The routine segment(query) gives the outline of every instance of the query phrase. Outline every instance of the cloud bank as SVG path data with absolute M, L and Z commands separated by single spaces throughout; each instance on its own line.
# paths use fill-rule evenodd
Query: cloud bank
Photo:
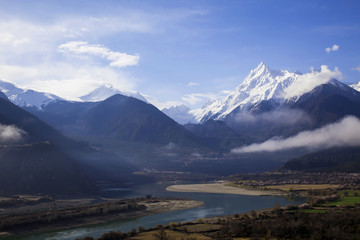
M 60 45 L 58 48 L 58 51 L 65 54 L 69 53 L 72 54 L 79 55 L 83 54 L 97 56 L 106 59 L 110 62 L 110 66 L 117 67 L 121 68 L 122 67 L 137 65 L 139 62 L 139 55 L 131 55 L 124 53 L 111 51 L 111 50 L 101 45 L 97 44 L 89 44 L 88 42 L 80 41 L 72 41 Z
M 300 148 L 304 147 L 314 149 L 324 149 L 332 147 L 351 146 L 360 146 L 360 121 L 357 117 L 349 116 L 344 118 L 340 121 L 332 124 L 327 125 L 318 129 L 311 131 L 304 131 L 292 137 L 285 139 L 271 139 L 266 141 L 262 143 L 258 143 L 233 149 L 232 152 L 235 153 L 242 153 L 265 152 L 272 152 L 290 149 L 295 148 Z
M 291 98 L 295 97 L 300 96 L 303 94 L 311 91 L 316 87 L 320 85 L 328 83 L 331 80 L 337 78 L 341 78 L 341 73 L 337 67 L 334 68 L 334 71 L 331 71 L 326 65 L 322 65 L 320 70 L 318 71 L 312 71 L 308 73 L 299 76 L 289 87 L 284 90 L 284 97 L 287 98 Z
M 196 86 L 199 86 L 201 84 L 194 82 L 190 82 L 186 85 L 190 87 Z
M 0 124 L 0 143 L 4 144 L 7 143 L 16 143 L 21 141 L 26 134 L 26 133 L 24 130 L 20 129 L 13 125 L 4 125 Z
M 109 84 L 122 91 L 127 90 L 129 91 L 133 89 L 137 82 L 137 80 L 132 75 L 125 72 L 118 71 L 114 68 L 109 66 L 102 66 L 82 64 L 75 64 L 60 62 L 55 63 L 39 64 L 35 66 L 25 67 L 10 65 L 0 65 L 0 80 L 5 80 L 13 83 L 22 88 L 27 88 L 39 91 L 52 93 L 66 99 L 73 100 L 78 100 L 78 97 L 89 93 L 99 86 Z
M 213 101 L 219 98 L 219 96 L 218 94 L 210 93 L 194 93 L 190 94 L 186 94 L 180 99 L 188 104 L 192 105 L 196 105 L 197 104 L 205 99 L 207 99 Z
M 360 72 L 360 66 L 359 67 L 351 68 L 353 69 L 351 70 L 358 71 Z
M 88 93 L 101 85 L 110 84 L 121 90 L 133 90 L 139 81 L 128 72 L 122 71 L 124 67 L 138 64 L 139 56 L 112 51 L 101 45 L 88 44 L 87 42 L 81 42 L 80 39 L 99 42 L 104 38 L 113 34 L 123 34 L 152 32 L 153 27 L 152 23 L 136 17 L 128 13 L 115 17 L 100 17 L 68 16 L 64 18 L 57 18 L 53 21 L 41 22 L 34 22 L 17 18 L 13 16 L 4 16 L 0 21 L 0 80 L 9 81 L 22 88 L 52 93 L 69 100 L 78 100 L 78 97 Z M 73 43 L 71 48 L 71 44 L 63 46 L 67 54 L 78 58 L 64 56 L 65 54 L 59 54 L 59 45 Z
M 338 51 L 340 47 L 340 46 L 335 44 L 331 47 L 329 47 L 324 50 L 329 54 L 331 51 Z

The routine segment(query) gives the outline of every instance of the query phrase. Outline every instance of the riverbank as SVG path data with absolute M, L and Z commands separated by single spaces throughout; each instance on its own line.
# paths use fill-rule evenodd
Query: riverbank
M 273 191 L 250 189 L 239 187 L 228 186 L 229 182 L 223 182 L 219 183 L 199 184 L 174 185 L 168 186 L 165 191 L 180 192 L 193 192 L 208 193 L 231 194 L 243 195 L 254 196 L 277 196 L 284 195 L 284 193 L 279 191 Z
M 7 216 L 8 225 L 3 225 L 0 229 L 0 237 L 39 232 L 52 231 L 65 229 L 84 226 L 98 224 L 112 221 L 136 218 L 142 217 L 148 215 L 197 207 L 202 205 L 203 203 L 199 201 L 184 199 L 151 198 L 153 199 L 141 199 L 125 200 L 126 206 L 117 206 L 115 210 L 114 206 L 120 200 L 97 204 L 88 205 L 85 210 L 86 214 L 84 214 L 84 206 L 70 209 L 64 209 L 53 211 L 41 212 L 12 216 Z M 90 208 L 94 214 L 88 214 Z M 130 204 L 129 201 L 135 201 Z M 46 215 L 46 220 L 43 219 Z M 39 221 L 34 221 L 35 219 Z
M 359 189 L 346 189 L 338 190 L 332 195 L 327 195 L 326 190 L 322 193 L 326 195 L 314 197 L 308 200 L 312 204 L 306 203 L 298 205 L 289 205 L 285 207 L 278 205 L 268 209 L 256 210 L 249 211 L 251 212 L 204 218 L 192 221 L 173 223 L 164 226 L 160 225 L 152 228 L 144 229 L 136 233 L 127 233 L 123 239 L 152 239 L 153 236 L 166 236 L 166 239 L 202 239 L 206 240 L 217 239 L 360 239 L 360 231 L 356 231 L 360 217 L 360 190 Z M 312 189 L 310 185 L 308 189 Z

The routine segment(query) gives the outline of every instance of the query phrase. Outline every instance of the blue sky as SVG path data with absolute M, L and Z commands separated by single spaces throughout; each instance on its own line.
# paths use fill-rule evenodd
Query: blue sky
M 286 69 L 294 71 L 308 72 L 311 66 L 319 69 L 321 65 L 327 65 L 331 69 L 338 67 L 342 74 L 342 81 L 349 83 L 360 82 L 360 1 L 295 1 L 289 0 L 179 1 L 158 0 L 150 1 L 109 1 L 56 1 L 52 0 L 36 1 L 0 1 L 0 78 L 24 87 L 54 93 L 62 97 L 74 99 L 103 84 L 110 84 L 122 90 L 139 91 L 160 108 L 166 106 L 183 103 L 193 108 L 199 107 L 209 100 L 219 98 L 240 84 L 246 75 L 262 61 L 272 69 Z

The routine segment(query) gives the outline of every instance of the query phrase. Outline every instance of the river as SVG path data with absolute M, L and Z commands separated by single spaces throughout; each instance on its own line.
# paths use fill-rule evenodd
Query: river
M 41 233 L 36 233 L 18 236 L 7 237 L 6 240 L 72 240 L 86 236 L 91 236 L 95 238 L 100 237 L 102 233 L 112 231 L 118 231 L 127 232 L 134 228 L 141 226 L 146 228 L 155 226 L 158 224 L 167 224 L 171 222 L 180 222 L 193 220 L 201 218 L 233 214 L 247 212 L 258 209 L 271 208 L 277 203 L 283 206 L 291 204 L 299 204 L 305 200 L 301 198 L 291 200 L 285 197 L 275 196 L 249 196 L 226 194 L 198 193 L 191 193 L 169 192 L 165 191 L 166 187 L 175 183 L 151 183 L 130 188 L 119 188 L 112 186 L 108 186 L 104 185 L 102 193 L 106 197 L 117 197 L 126 198 L 144 196 L 148 194 L 158 197 L 165 196 L 180 197 L 184 197 L 202 201 L 206 204 L 196 208 L 158 214 L 146 216 L 134 219 L 110 222 L 106 223 L 64 230 Z

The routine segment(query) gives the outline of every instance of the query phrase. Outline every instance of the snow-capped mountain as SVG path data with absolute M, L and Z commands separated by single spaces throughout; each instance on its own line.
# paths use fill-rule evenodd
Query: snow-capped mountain
M 184 105 L 177 105 L 179 106 L 174 106 L 162 109 L 161 111 L 171 118 L 177 122 L 181 124 L 193 123 L 197 121 L 195 120 L 194 116 L 190 112 L 191 109 L 188 106 Z
M 290 72 L 286 70 L 274 71 L 276 70 L 270 70 L 262 61 L 255 69 L 250 72 L 248 76 L 244 79 L 243 83 L 238 86 L 236 90 L 222 99 L 218 100 L 206 105 L 200 109 L 196 109 L 191 111 L 197 121 L 203 122 L 209 119 L 222 120 L 235 109 L 239 108 L 240 110 L 265 100 L 273 99 L 280 101 L 284 101 L 284 90 L 292 84 L 302 74 Z
M 144 96 L 139 93 L 140 92 L 130 91 L 121 91 L 115 88 L 110 85 L 104 85 L 97 88 L 91 92 L 79 98 L 83 101 L 88 102 L 93 102 L 102 101 L 114 95 L 119 94 L 136 98 L 145 102 L 147 102 L 147 101 Z
M 35 107 L 39 109 L 41 109 L 42 106 L 46 105 L 51 102 L 58 100 L 63 100 L 63 99 L 53 94 L 43 92 L 39 92 L 32 90 L 26 89 L 22 89 L 17 87 L 13 84 L 5 81 L 0 81 L 0 91 L 4 93 L 8 98 L 11 101 L 15 104 L 21 107 Z
M 360 81 L 357 83 L 353 83 L 355 84 L 349 85 L 349 86 L 358 91 L 360 91 Z

